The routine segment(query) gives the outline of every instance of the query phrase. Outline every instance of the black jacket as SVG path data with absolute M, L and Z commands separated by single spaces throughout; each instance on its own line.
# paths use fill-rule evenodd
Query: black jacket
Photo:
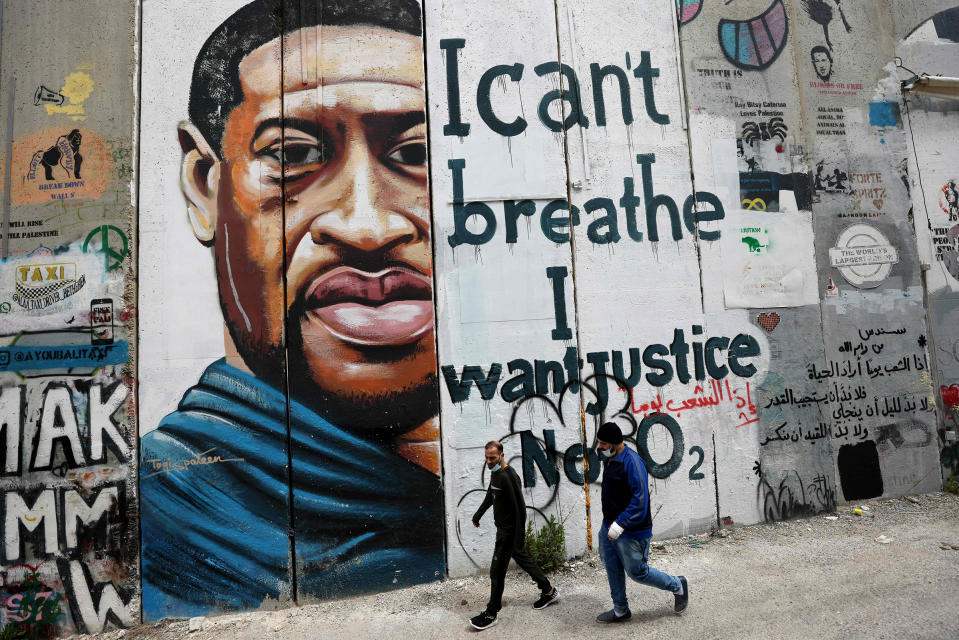
M 522 486 L 519 476 L 509 465 L 497 471 L 492 473 L 489 487 L 485 498 L 473 517 L 474 525 L 478 523 L 489 507 L 493 505 L 494 520 L 496 527 L 500 529 L 511 529 L 525 532 L 526 507 L 522 492 Z

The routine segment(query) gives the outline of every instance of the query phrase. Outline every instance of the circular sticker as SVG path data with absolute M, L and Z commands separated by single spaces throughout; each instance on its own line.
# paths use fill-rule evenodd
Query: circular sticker
M 850 284 L 858 288 L 875 288 L 887 278 L 894 264 L 898 263 L 899 259 L 897 250 L 879 230 L 867 224 L 854 224 L 843 230 L 837 239 L 836 246 L 829 250 L 830 262 Z

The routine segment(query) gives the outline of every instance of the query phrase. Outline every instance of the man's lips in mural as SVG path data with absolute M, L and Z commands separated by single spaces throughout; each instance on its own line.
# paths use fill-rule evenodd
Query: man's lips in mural
M 365 272 L 351 267 L 339 267 L 318 277 L 308 288 L 305 298 L 308 317 L 323 324 L 329 332 L 343 341 L 366 346 L 400 346 L 414 342 L 432 328 L 434 313 L 431 295 L 431 281 L 429 277 L 404 267 L 391 267 L 376 273 Z

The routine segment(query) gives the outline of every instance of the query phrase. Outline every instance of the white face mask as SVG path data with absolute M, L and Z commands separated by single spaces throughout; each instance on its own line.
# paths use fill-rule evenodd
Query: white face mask
M 607 460 L 612 459 L 616 454 L 614 449 L 607 449 L 605 450 L 601 449 L 597 449 L 597 451 L 601 457 Z

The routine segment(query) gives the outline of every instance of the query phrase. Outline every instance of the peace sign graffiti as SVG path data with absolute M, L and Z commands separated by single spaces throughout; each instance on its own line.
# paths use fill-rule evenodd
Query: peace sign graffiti
M 83 247 L 84 252 L 90 252 L 90 244 L 99 236 L 99 247 L 93 252 L 103 254 L 105 267 L 108 272 L 119 267 L 128 252 L 128 244 L 126 236 L 121 229 L 112 225 L 102 225 L 92 230 L 86 238 Z M 122 243 L 122 249 L 113 248 Z

